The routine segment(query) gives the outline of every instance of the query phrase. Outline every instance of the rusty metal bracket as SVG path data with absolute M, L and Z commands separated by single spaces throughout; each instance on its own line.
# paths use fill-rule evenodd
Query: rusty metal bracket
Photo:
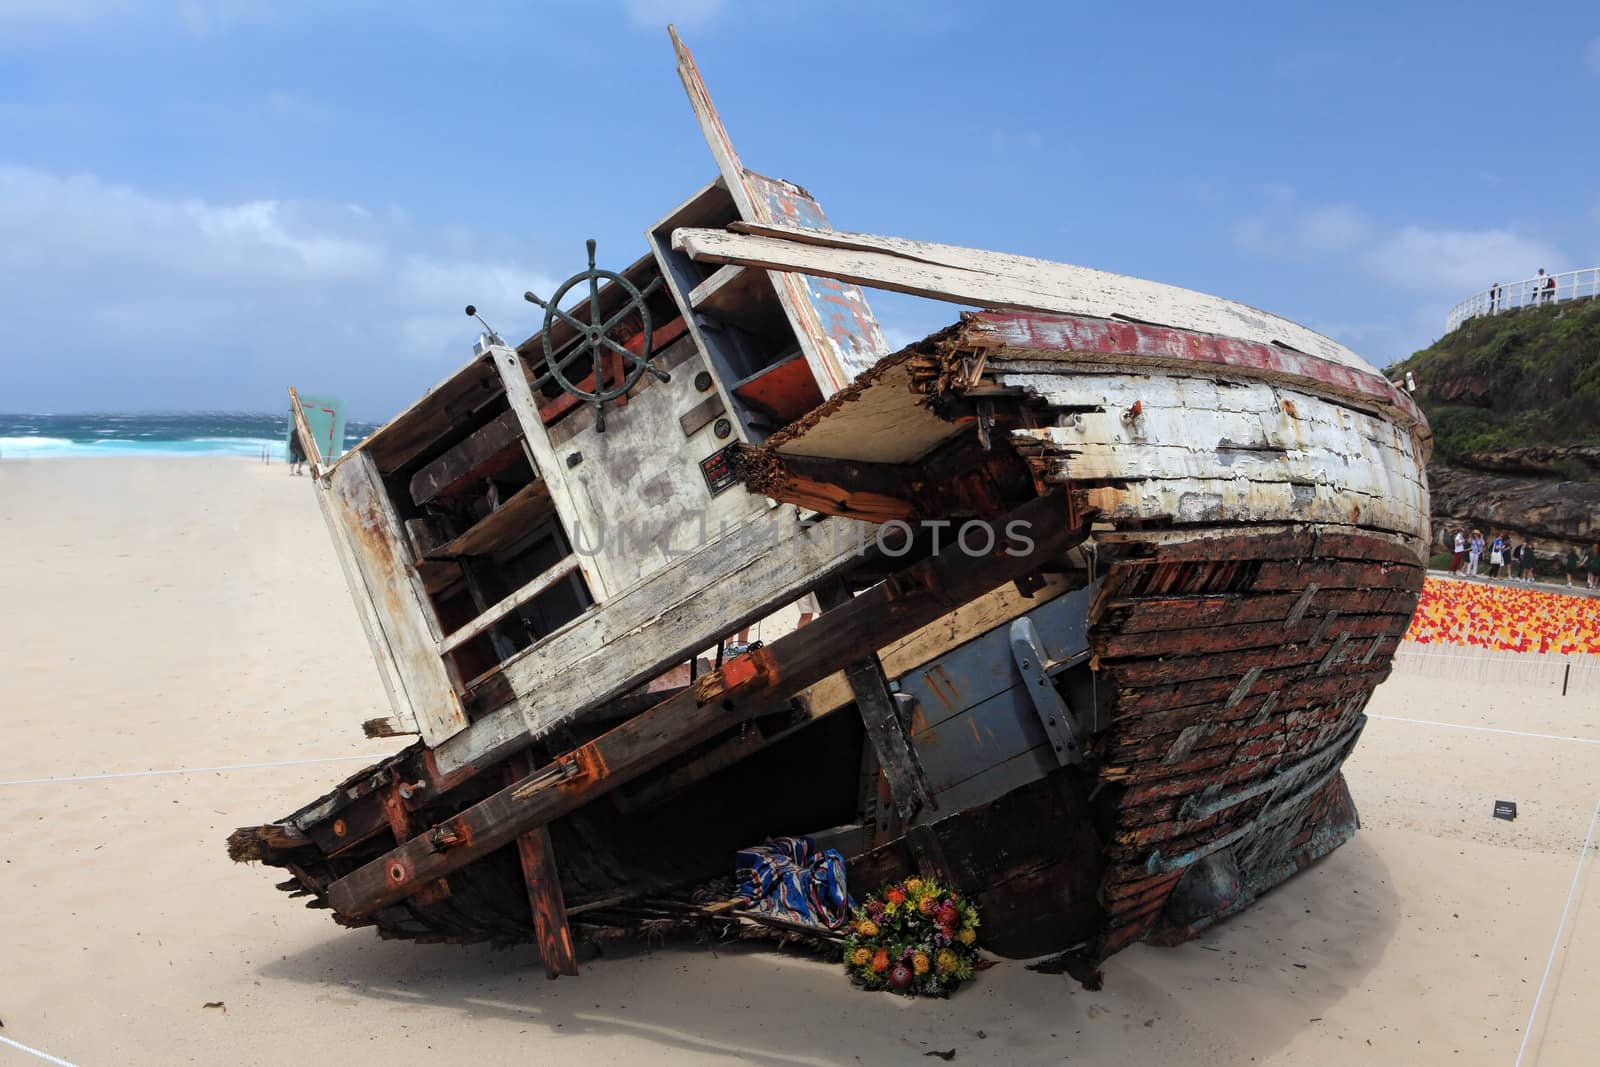
M 1085 732 L 1068 704 L 1051 681 L 1048 658 L 1036 630 L 1027 615 L 1012 622 L 1010 633 L 1012 654 L 1022 678 L 1023 685 L 1033 705 L 1056 758 L 1061 765 L 1083 765 L 1082 738 Z
M 513 800 L 522 800 L 542 790 L 573 778 L 585 771 L 578 758 L 560 760 L 548 766 L 518 788 L 512 795 Z

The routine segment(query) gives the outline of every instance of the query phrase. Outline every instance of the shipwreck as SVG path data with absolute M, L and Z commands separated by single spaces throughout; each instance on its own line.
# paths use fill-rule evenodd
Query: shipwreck
M 804 188 L 745 169 L 689 54 L 675 38 L 679 70 L 718 176 L 646 229 L 643 254 L 616 272 L 589 264 L 547 299 L 545 329 L 515 346 L 486 331 L 466 365 L 331 465 L 303 432 L 316 492 L 393 710 L 368 732 L 418 735 L 416 742 L 284 818 L 234 833 L 229 854 L 288 871 L 281 888 L 347 925 L 418 940 L 534 942 L 549 974 L 577 973 L 576 939 L 644 913 L 735 920 L 738 900 L 706 903 L 691 890 L 731 871 L 735 851 L 776 835 L 802 835 L 841 854 L 858 892 L 917 870 L 936 873 L 982 909 L 982 947 L 1012 958 L 1075 950 L 1100 959 L 1137 940 L 1178 941 L 1231 913 L 1352 837 L 1358 820 L 1341 771 L 1420 594 L 1428 535 L 1428 424 L 1410 398 L 1343 345 L 1287 320 L 1221 298 L 1129 277 L 1013 255 L 834 230 Z M 862 289 L 892 290 L 967 307 L 947 329 L 891 353 Z M 738 631 L 811 593 L 821 605 L 816 621 L 760 646 L 728 648 Z

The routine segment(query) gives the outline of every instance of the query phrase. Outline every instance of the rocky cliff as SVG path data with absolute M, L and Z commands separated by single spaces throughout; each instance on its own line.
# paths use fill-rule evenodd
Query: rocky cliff
M 1600 541 L 1600 302 L 1591 299 L 1509 312 L 1472 321 L 1387 371 L 1397 381 L 1410 371 L 1418 384 L 1415 396 L 1435 431 L 1435 452 L 1429 468 L 1436 539 L 1441 540 L 1461 526 L 1529 538 L 1544 556 L 1564 555 L 1567 545 Z

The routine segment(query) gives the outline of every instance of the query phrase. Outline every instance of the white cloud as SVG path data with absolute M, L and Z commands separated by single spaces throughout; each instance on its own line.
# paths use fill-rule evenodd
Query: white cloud
M 1531 276 L 1540 266 L 1555 272 L 1567 263 L 1564 255 L 1552 245 L 1500 227 L 1474 230 L 1408 225 L 1393 230 L 1381 228 L 1355 206 L 1344 204 L 1305 206 L 1298 203 L 1291 189 L 1272 185 L 1265 190 L 1260 211 L 1234 223 L 1233 240 L 1244 251 L 1265 258 L 1352 266 L 1386 285 L 1419 293 L 1444 297 L 1464 295 L 1487 286 L 1498 278 L 1507 281 Z
M 1299 218 L 1300 239 L 1307 247 L 1320 252 L 1339 251 L 1357 246 L 1368 240 L 1372 227 L 1360 210 L 1349 205 L 1336 204 L 1310 209 Z
M 468 358 L 477 330 L 460 309 L 474 302 L 508 339 L 519 340 L 534 329 L 538 313 L 519 298 L 524 289 L 550 291 L 556 283 L 510 249 L 474 256 L 474 237 L 426 232 L 392 210 L 375 212 L 364 206 L 257 199 L 228 203 L 161 196 L 87 175 L 64 176 L 29 168 L 0 166 L 0 396 L 26 407 L 149 405 L 144 376 L 208 383 L 228 392 L 215 403 L 257 409 L 276 404 L 283 385 L 294 383 L 346 395 L 358 415 L 388 415 Z M 12 358 L 65 331 L 80 354 L 80 373 L 65 375 L 48 364 Z M 208 401 L 197 388 L 177 404 Z
M 731 7 L 726 0 L 623 0 L 623 9 L 630 27 L 640 30 L 664 31 L 669 22 L 681 30 L 694 30 L 710 24 Z
M 1362 263 L 1382 281 L 1419 292 L 1463 296 L 1486 287 L 1497 280 L 1506 281 L 1530 277 L 1541 267 L 1554 272 L 1565 268 L 1565 257 L 1551 245 L 1502 229 L 1466 230 L 1412 226 L 1405 226 L 1371 245 L 1363 254 Z

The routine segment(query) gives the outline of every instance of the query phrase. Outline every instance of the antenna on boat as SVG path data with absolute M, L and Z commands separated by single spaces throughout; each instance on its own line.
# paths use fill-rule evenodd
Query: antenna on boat
M 465 307 L 465 315 L 475 319 L 482 325 L 485 332 L 485 338 L 489 344 L 503 345 L 504 343 L 500 336 L 478 313 L 474 305 L 470 304 Z

